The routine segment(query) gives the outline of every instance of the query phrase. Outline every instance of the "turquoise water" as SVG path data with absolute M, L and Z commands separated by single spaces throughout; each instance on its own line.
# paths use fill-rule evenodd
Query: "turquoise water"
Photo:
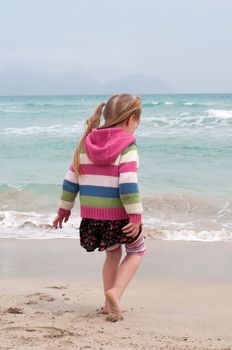
M 139 178 L 144 207 L 144 221 L 147 229 L 153 229 L 153 235 L 166 239 L 173 239 L 230 240 L 232 236 L 232 207 L 231 203 L 232 187 L 232 95 L 141 95 L 143 103 L 141 124 L 136 134 L 140 155 Z M 85 119 L 90 116 L 97 104 L 107 100 L 110 96 L 40 96 L 12 97 L 0 97 L 0 159 L 1 163 L 0 182 L 0 236 L 20 236 L 48 237 L 52 236 L 50 224 L 56 210 L 63 177 L 72 158 L 72 154 L 83 131 Z M 79 220 L 77 203 L 73 218 L 58 235 L 75 236 Z

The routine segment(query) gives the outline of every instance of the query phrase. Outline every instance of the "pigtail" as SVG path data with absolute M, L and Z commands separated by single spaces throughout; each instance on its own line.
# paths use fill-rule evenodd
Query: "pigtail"
M 86 120 L 85 125 L 85 131 L 80 140 L 74 153 L 73 158 L 73 166 L 76 174 L 78 175 L 82 175 L 82 172 L 81 172 L 79 167 L 80 163 L 80 155 L 81 151 L 83 148 L 84 141 L 86 137 L 94 128 L 98 128 L 100 124 L 101 117 L 103 108 L 105 105 L 105 101 L 97 106 L 92 116 Z

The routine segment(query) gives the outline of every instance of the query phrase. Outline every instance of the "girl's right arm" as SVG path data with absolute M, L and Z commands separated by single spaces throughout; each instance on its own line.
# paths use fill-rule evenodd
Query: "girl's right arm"
M 53 222 L 53 225 L 57 230 L 58 224 L 61 229 L 62 227 L 62 221 L 67 222 L 71 213 L 71 209 L 74 207 L 76 197 L 79 191 L 79 182 L 78 177 L 75 172 L 72 164 L 71 164 L 64 178 L 63 182 L 62 191 L 59 202 L 59 208 L 57 212 L 58 215 L 56 217 Z

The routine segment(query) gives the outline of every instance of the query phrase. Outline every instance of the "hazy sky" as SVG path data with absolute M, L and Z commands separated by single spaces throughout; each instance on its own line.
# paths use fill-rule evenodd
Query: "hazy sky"
M 232 92 L 232 0 L 101 0 L 0 0 L 0 66 L 9 63 L 21 62 L 36 67 L 59 71 L 74 69 L 82 69 L 86 71 L 94 78 L 103 82 L 131 73 L 143 73 L 160 78 L 172 84 L 177 92 Z

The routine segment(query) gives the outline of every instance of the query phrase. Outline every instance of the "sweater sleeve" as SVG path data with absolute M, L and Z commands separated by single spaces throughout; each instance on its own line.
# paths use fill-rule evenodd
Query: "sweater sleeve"
M 122 153 L 120 158 L 119 169 L 119 191 L 121 200 L 126 211 L 129 217 L 130 222 L 141 223 L 142 219 L 141 215 L 143 211 L 139 190 L 138 183 L 138 177 L 139 157 L 137 147 L 135 143 L 127 147 Z
M 63 182 L 62 191 L 59 202 L 59 206 L 58 215 L 62 217 L 66 217 L 70 215 L 71 214 L 71 210 L 74 206 L 76 197 L 79 191 L 79 180 L 77 175 L 74 170 L 73 165 L 71 164 L 64 178 Z

